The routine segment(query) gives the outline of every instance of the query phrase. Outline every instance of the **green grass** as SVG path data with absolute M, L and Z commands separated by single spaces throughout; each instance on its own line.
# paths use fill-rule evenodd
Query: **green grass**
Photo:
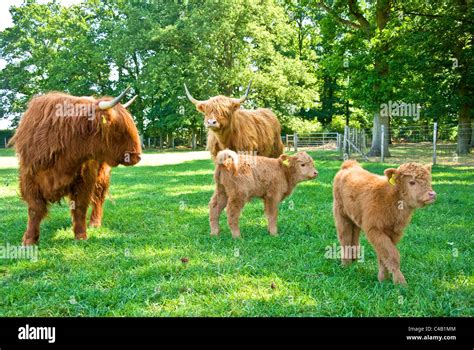
M 474 179 L 473 168 L 434 167 L 433 181 L 440 198 L 435 204 L 416 212 L 399 246 L 402 259 L 402 270 L 409 284 L 408 288 L 393 285 L 390 281 L 378 283 L 376 255 L 364 237 L 365 261 L 343 268 L 338 261 L 324 258 L 325 247 L 337 242 L 332 215 L 332 179 L 341 163 L 317 151 L 314 156 L 320 176 L 317 180 L 300 184 L 291 197 L 280 205 L 279 237 L 272 237 L 267 233 L 262 203 L 256 200 L 245 207 L 241 220 L 242 240 L 232 240 L 224 215 L 221 219 L 222 234 L 219 238 L 210 238 L 207 205 L 213 191 L 213 166 L 210 160 L 195 161 L 172 166 L 119 168 L 114 170 L 111 191 L 112 199 L 106 202 L 103 228 L 89 230 L 89 241 L 74 242 L 67 204 L 52 206 L 49 217 L 43 222 L 38 261 L 0 259 L 0 316 L 311 316 L 473 316 L 472 234 L 474 225 Z M 18 197 L 17 169 L 0 169 L 0 244 L 19 245 L 26 224 L 27 214 L 25 205 Z M 365 167 L 380 175 L 388 165 L 370 163 Z M 185 265 L 180 259 L 185 257 L 190 260 Z

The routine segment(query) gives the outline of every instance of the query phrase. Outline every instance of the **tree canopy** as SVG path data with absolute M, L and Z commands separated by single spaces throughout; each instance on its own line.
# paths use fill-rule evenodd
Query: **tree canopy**
M 202 118 L 186 98 L 183 87 L 185 82 L 195 97 L 201 99 L 220 94 L 239 96 L 251 79 L 253 88 L 246 107 L 270 107 L 282 122 L 283 133 L 340 129 L 344 122 L 367 128 L 380 125 L 393 126 L 434 122 L 459 123 L 460 136 L 457 152 L 465 153 L 470 151 L 473 91 L 472 60 L 473 12 L 472 3 L 465 0 L 407 0 L 402 2 L 391 0 L 299 0 L 105 1 L 87 0 L 79 4 L 66 7 L 56 0 L 44 5 L 31 1 L 10 9 L 14 25 L 0 32 L 0 56 L 6 63 L 0 74 L 0 117 L 12 118 L 15 126 L 30 97 L 55 89 L 77 95 L 115 95 L 129 85 L 139 97 L 131 108 L 141 134 L 150 136 L 174 133 L 195 133 L 202 130 Z M 389 101 L 401 101 L 422 106 L 420 120 L 380 115 L 380 106 Z M 374 142 L 372 152 L 376 155 L 383 146 Z

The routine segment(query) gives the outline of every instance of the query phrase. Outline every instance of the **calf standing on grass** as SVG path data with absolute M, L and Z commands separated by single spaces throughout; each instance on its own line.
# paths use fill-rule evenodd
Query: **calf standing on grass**
M 218 153 L 216 159 L 215 179 L 216 187 L 214 194 L 209 203 L 211 235 L 219 235 L 219 218 L 223 209 L 227 206 L 227 217 L 233 238 L 240 238 L 239 220 L 240 214 L 245 204 L 255 197 L 263 198 L 265 211 L 268 221 L 268 230 L 271 235 L 277 235 L 277 225 L 278 205 L 285 198 L 291 194 L 296 185 L 300 182 L 316 178 L 318 173 L 314 166 L 312 158 L 306 152 L 299 152 L 293 156 L 283 155 L 276 159 L 257 156 L 238 155 L 232 150 L 223 150 Z
M 348 160 L 343 163 L 341 169 L 335 176 L 333 190 L 334 204 L 333 208 L 335 222 L 339 240 L 342 247 L 342 264 L 350 264 L 356 257 L 346 255 L 350 247 L 359 249 L 359 235 L 361 228 L 365 232 L 369 241 L 373 246 L 377 253 L 379 269 L 378 277 L 379 281 L 386 279 L 389 271 L 393 276 L 393 282 L 397 284 L 406 284 L 405 278 L 400 270 L 400 256 L 396 246 L 403 234 L 403 230 L 409 223 L 414 210 L 435 202 L 436 195 L 431 186 L 431 165 L 425 166 L 415 163 L 407 163 L 400 165 L 398 169 L 390 168 L 384 171 L 385 177 L 373 174 L 365 170 L 354 160 Z

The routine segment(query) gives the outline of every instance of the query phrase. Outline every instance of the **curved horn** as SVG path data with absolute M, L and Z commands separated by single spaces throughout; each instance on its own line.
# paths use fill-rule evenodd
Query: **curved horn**
M 247 88 L 244 96 L 243 96 L 239 99 L 237 99 L 239 103 L 243 103 L 247 98 L 251 87 L 252 81 L 251 79 Z
M 124 104 L 123 105 L 124 108 L 128 108 L 136 99 L 138 96 L 139 95 L 135 95 L 134 97 Z
M 120 101 L 131 88 L 132 87 L 127 87 L 120 95 L 113 99 L 109 101 L 100 101 L 98 107 L 102 110 L 106 110 L 112 108 L 120 102 Z
M 203 102 L 203 101 L 196 100 L 190 93 L 185 83 L 184 82 L 184 86 L 186 94 L 188 98 L 192 103 L 196 105 L 197 104 Z

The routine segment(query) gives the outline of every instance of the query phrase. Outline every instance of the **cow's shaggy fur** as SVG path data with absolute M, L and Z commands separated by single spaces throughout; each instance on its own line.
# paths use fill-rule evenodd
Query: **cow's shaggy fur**
M 95 99 L 90 97 L 78 97 L 55 92 L 33 98 L 30 103 L 10 144 L 14 145 L 20 163 L 20 189 L 21 195 L 28 205 L 28 226 L 23 237 L 23 245 L 35 244 L 39 240 L 40 224 L 47 213 L 47 204 L 58 201 L 65 196 L 69 196 L 74 231 L 76 239 L 86 239 L 86 216 L 88 205 L 92 200 L 93 206 L 91 225 L 100 226 L 102 215 L 102 206 L 109 186 L 110 166 L 125 165 L 134 165 L 140 160 L 141 146 L 137 129 L 130 114 L 122 105 L 118 104 L 112 108 L 103 111 L 97 107 L 100 101 L 110 100 L 110 98 Z M 92 114 L 61 115 L 58 111 L 61 105 L 76 106 L 72 110 L 78 111 L 85 106 L 91 106 Z
M 205 126 L 209 129 L 207 147 L 214 158 L 220 150 L 230 149 L 240 153 L 253 154 L 266 157 L 276 158 L 283 153 L 284 146 L 281 140 L 281 127 L 279 121 L 270 109 L 265 109 L 261 108 L 254 110 L 241 109 L 239 100 L 223 96 L 217 96 L 196 104 L 196 108 L 205 115 Z
M 377 254 L 379 267 L 378 279 L 381 281 L 388 277 L 388 272 L 392 273 L 394 283 L 407 284 L 400 270 L 400 256 L 396 246 L 403 234 L 403 230 L 409 223 L 415 209 L 431 203 L 435 200 L 436 195 L 431 186 L 431 166 L 425 166 L 414 163 L 407 163 L 400 165 L 398 169 L 391 168 L 384 171 L 385 176 L 379 176 L 366 171 L 354 160 L 344 161 L 340 171 L 334 177 L 333 195 L 334 199 L 333 210 L 336 227 L 343 254 L 342 259 L 343 264 L 348 264 L 357 258 L 353 256 L 346 256 L 347 252 L 359 251 L 359 236 L 361 229 L 366 233 L 368 240 L 373 246 Z
M 290 195 L 295 187 L 299 182 L 315 178 L 318 174 L 314 166 L 312 158 L 303 151 L 293 156 L 283 155 L 276 159 L 256 156 L 252 157 L 239 155 L 230 150 L 225 150 L 218 153 L 216 159 L 215 180 L 216 186 L 214 194 L 209 203 L 211 235 L 219 235 L 219 218 L 223 209 L 227 206 L 227 219 L 234 238 L 240 237 L 239 218 L 244 205 L 254 197 L 263 198 L 266 216 L 268 220 L 268 230 L 271 235 L 277 235 L 277 225 L 278 205 L 285 198 Z

